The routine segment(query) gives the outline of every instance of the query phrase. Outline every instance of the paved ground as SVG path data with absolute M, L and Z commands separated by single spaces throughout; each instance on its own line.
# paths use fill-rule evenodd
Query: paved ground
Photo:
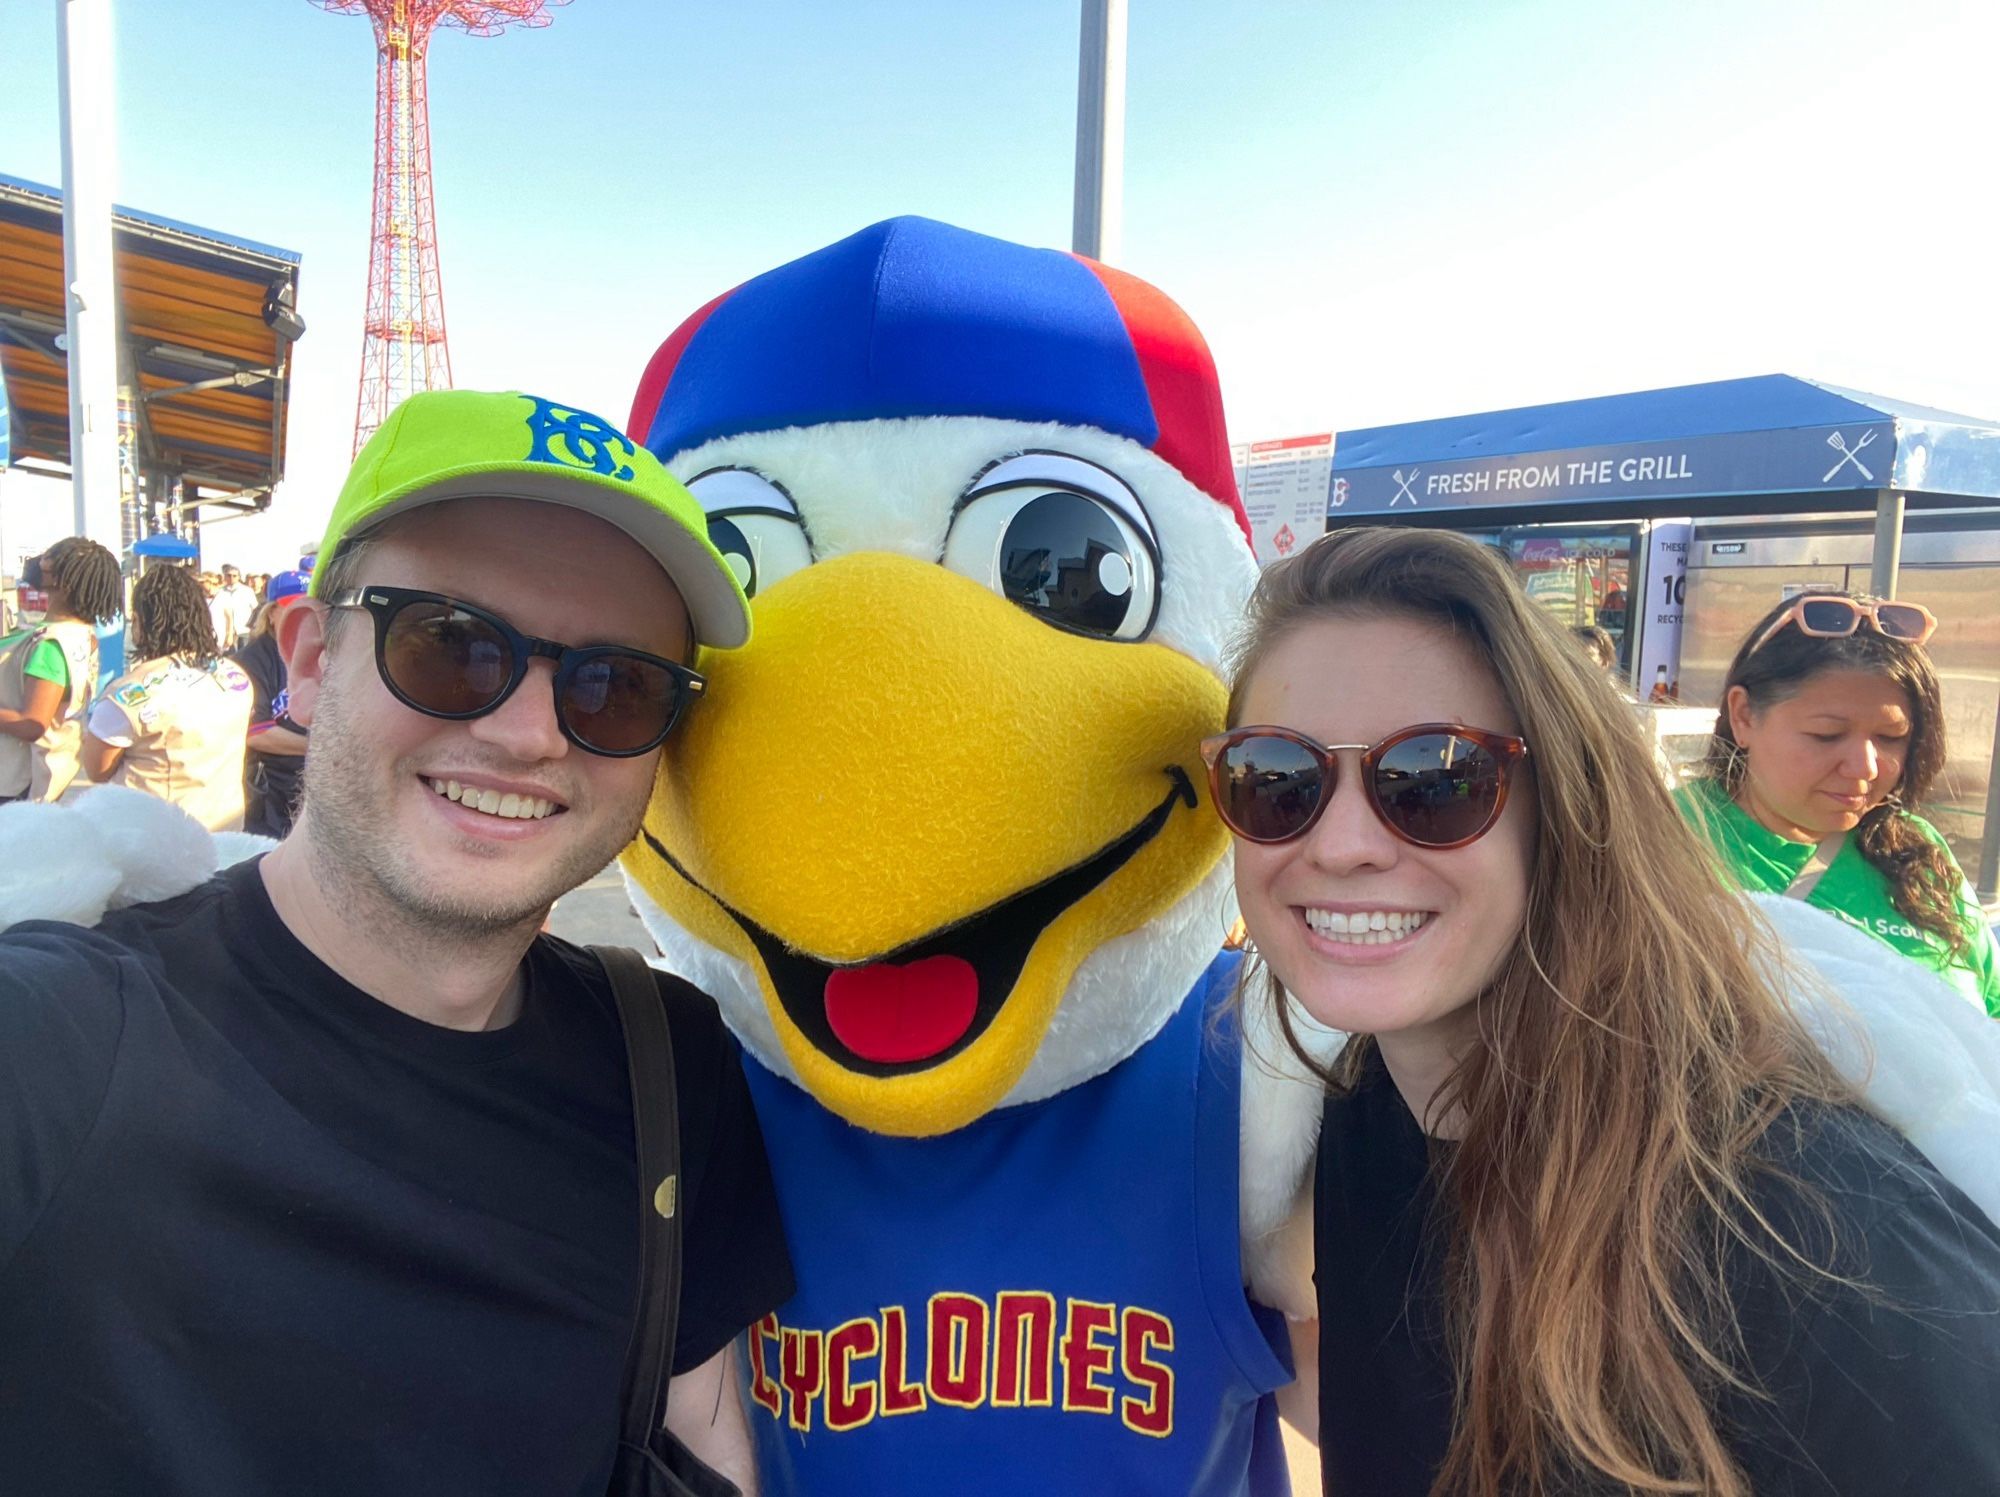
M 631 906 L 622 877 L 615 864 L 558 901 L 548 926 L 554 934 L 580 944 L 627 945 L 640 950 L 650 957 L 657 954 L 656 947 Z
M 630 904 L 622 877 L 614 865 L 559 901 L 548 925 L 552 932 L 574 942 L 589 944 L 622 944 L 634 947 L 652 957 L 657 949 Z M 1308 1497 L 1319 1490 L 1318 1453 L 1286 1427 L 1284 1432 L 1295 1497 Z

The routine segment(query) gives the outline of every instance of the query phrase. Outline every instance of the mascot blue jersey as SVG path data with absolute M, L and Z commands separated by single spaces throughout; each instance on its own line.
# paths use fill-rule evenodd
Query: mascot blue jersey
M 782 1494 L 1018 1494 L 1029 1491 L 1260 1497 L 1288 1492 L 1270 1392 L 1289 1380 L 1281 1318 L 1251 1309 L 1241 1282 L 1238 1245 L 1239 1039 L 1226 1009 L 1238 959 L 1218 957 L 1162 1032 L 1106 1074 L 1040 1102 L 1000 1110 L 946 1136 L 909 1139 L 870 1134 L 844 1122 L 746 1056 L 744 1061 L 785 1210 L 798 1294 L 748 1333 L 747 1398 L 766 1492 Z

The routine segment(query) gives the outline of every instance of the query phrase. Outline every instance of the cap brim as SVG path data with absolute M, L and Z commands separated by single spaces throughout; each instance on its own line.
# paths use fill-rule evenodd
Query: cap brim
M 748 605 L 721 555 L 703 534 L 695 532 L 668 513 L 635 501 L 630 491 L 543 467 L 536 472 L 509 467 L 481 467 L 462 470 L 403 494 L 369 515 L 346 539 L 359 539 L 390 518 L 445 499 L 476 497 L 525 499 L 559 505 L 595 516 L 625 533 L 654 557 L 683 597 L 697 641 L 704 646 L 728 649 L 742 647 L 751 636 Z

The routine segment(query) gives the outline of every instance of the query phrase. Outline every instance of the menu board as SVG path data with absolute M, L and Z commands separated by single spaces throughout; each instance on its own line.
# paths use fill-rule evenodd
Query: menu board
M 1333 434 L 1329 432 L 1235 445 L 1232 449 L 1238 486 L 1250 525 L 1254 550 L 1259 562 L 1267 565 L 1300 549 L 1324 531 L 1332 469 Z

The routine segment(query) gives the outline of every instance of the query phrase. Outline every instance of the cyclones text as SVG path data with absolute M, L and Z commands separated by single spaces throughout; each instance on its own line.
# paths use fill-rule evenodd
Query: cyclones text
M 749 1330 L 750 1392 L 754 1402 L 802 1433 L 819 1424 L 833 1433 L 856 1429 L 880 1417 L 919 1413 L 932 1406 L 1012 1408 L 1058 1407 L 1065 1412 L 1115 1416 L 1136 1433 L 1162 1438 L 1172 1433 L 1174 1376 L 1168 1357 L 1176 1345 L 1173 1323 L 1154 1311 L 1069 1298 L 1060 1309 L 1053 1295 L 1034 1291 L 1003 1291 L 989 1301 L 968 1293 L 940 1292 L 913 1316 L 901 1305 L 823 1331 L 784 1326 L 771 1314 Z

